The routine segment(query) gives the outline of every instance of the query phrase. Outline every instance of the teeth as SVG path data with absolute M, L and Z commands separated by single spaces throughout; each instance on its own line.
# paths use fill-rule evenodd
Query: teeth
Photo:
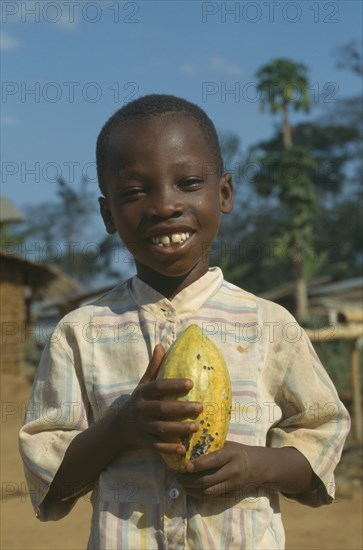
M 181 233 L 174 233 L 170 235 L 165 235 L 152 237 L 152 240 L 153 244 L 156 244 L 160 246 L 170 246 L 171 243 L 175 244 L 184 242 L 185 241 L 190 237 L 190 233 L 188 232 L 183 232 Z

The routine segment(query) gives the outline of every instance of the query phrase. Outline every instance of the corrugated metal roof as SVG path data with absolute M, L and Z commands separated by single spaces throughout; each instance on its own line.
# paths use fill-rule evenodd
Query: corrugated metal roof
M 267 291 L 258 294 L 261 297 L 270 300 L 276 300 L 290 296 L 294 296 L 295 285 L 294 281 L 289 281 Z M 312 287 L 317 287 L 329 283 L 332 278 L 324 276 L 307 282 L 308 290 L 308 294 L 310 295 Z
M 330 294 L 335 294 L 348 291 L 359 289 L 363 287 L 363 277 L 357 277 L 351 279 L 334 282 L 323 285 L 313 288 L 309 288 L 308 292 L 309 296 L 323 295 Z
M 0 197 L 0 223 L 18 223 L 24 221 L 24 217 L 17 209 L 10 200 L 4 197 Z

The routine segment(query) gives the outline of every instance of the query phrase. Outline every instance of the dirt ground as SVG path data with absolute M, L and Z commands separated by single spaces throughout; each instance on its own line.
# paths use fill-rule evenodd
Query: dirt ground
M 25 378 L 3 374 L 1 378 L 1 402 L 2 406 L 1 423 L 1 531 L 0 550 L 64 550 L 68 549 L 77 550 L 86 548 L 89 529 L 91 507 L 86 497 L 80 500 L 69 516 L 58 522 L 42 523 L 35 519 L 27 490 L 17 447 L 18 431 L 22 420 L 30 389 L 30 385 Z M 286 530 L 288 550 L 363 550 L 362 525 L 362 448 L 348 441 L 341 462 L 337 471 L 337 497 L 335 502 L 329 506 L 317 509 L 312 509 L 287 500 L 282 500 L 282 512 Z

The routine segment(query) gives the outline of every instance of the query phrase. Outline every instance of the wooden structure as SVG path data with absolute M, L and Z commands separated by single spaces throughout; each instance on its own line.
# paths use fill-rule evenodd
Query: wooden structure
M 323 342 L 335 340 L 342 340 L 346 341 L 349 347 L 349 356 L 351 380 L 353 408 L 353 423 L 354 437 L 357 442 L 362 443 L 363 439 L 363 423 L 361 382 L 359 358 L 360 352 L 363 342 L 363 310 L 357 310 L 338 312 L 338 319 L 344 323 L 338 323 L 328 327 L 317 329 L 305 329 L 308 336 L 314 342 Z
M 47 297 L 59 300 L 65 296 L 80 291 L 80 285 L 75 281 L 67 277 L 55 265 L 30 261 L 22 255 L 21 239 L 8 230 L 12 224 L 24 222 L 24 218 L 10 200 L 4 197 L 0 197 L 0 226 L 1 230 L 0 275 L 0 327 L 1 333 L 0 366 L 1 371 L 20 373 L 25 363 L 25 349 L 28 342 L 34 341 L 30 311 L 31 303 L 36 300 L 41 300 Z M 20 251 L 19 256 L 13 252 L 15 248 Z
M 43 264 L 30 261 L 18 256 L 1 253 L 0 254 L 0 318 L 1 340 L 0 363 L 1 371 L 20 373 L 25 363 L 25 348 L 27 343 L 33 336 L 31 329 L 30 304 L 35 300 L 40 300 L 46 297 L 59 299 L 65 295 L 80 291 L 80 285 L 75 281 L 63 275 L 60 269 L 50 264 Z
M 363 342 L 363 278 L 359 277 L 341 281 L 333 281 L 328 277 L 317 279 L 308 282 L 308 296 L 309 312 L 321 315 L 327 319 L 327 327 L 312 329 L 305 329 L 312 342 L 345 341 L 349 349 L 349 356 L 353 410 L 353 427 L 355 440 L 361 443 L 363 439 L 362 396 L 359 358 Z M 293 310 L 293 295 L 294 283 L 290 282 L 262 294 L 262 297 L 278 302 L 288 309 Z
M 62 299 L 48 301 L 43 303 L 40 311 L 38 313 L 39 318 L 51 319 L 55 320 L 59 319 L 68 313 L 100 297 L 104 294 L 112 290 L 120 281 L 115 281 L 113 284 L 101 287 L 74 293 L 70 296 L 65 295 L 60 298 Z

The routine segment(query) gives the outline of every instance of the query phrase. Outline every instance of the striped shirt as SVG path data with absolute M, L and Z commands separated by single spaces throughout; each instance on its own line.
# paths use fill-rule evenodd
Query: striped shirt
M 334 469 L 340 457 L 349 426 L 349 417 L 307 337 L 291 315 L 279 305 L 259 298 L 225 281 L 220 268 L 211 268 L 206 274 L 169 300 L 135 276 L 92 303 L 75 310 L 61 320 L 44 350 L 20 435 L 20 447 L 33 504 L 38 518 L 43 521 L 59 519 L 69 513 L 78 497 L 56 502 L 43 501 L 46 493 L 72 439 L 99 419 L 112 407 L 126 402 L 148 365 L 155 345 L 160 342 L 166 349 L 190 323 L 197 323 L 221 351 L 229 368 L 233 392 L 231 418 L 228 440 L 250 445 L 280 447 L 294 447 L 302 452 L 321 481 L 321 489 L 307 495 L 296 495 L 296 499 L 313 506 L 331 502 L 334 496 Z M 242 494 L 236 491 L 224 499 L 197 499 L 187 496 L 178 482 L 175 473 L 167 468 L 154 450 L 124 451 L 103 470 L 94 486 L 92 495 L 93 513 L 88 549 L 170 549 L 177 550 L 216 549 L 284 549 L 284 532 L 279 509 L 279 494 L 253 486 Z

